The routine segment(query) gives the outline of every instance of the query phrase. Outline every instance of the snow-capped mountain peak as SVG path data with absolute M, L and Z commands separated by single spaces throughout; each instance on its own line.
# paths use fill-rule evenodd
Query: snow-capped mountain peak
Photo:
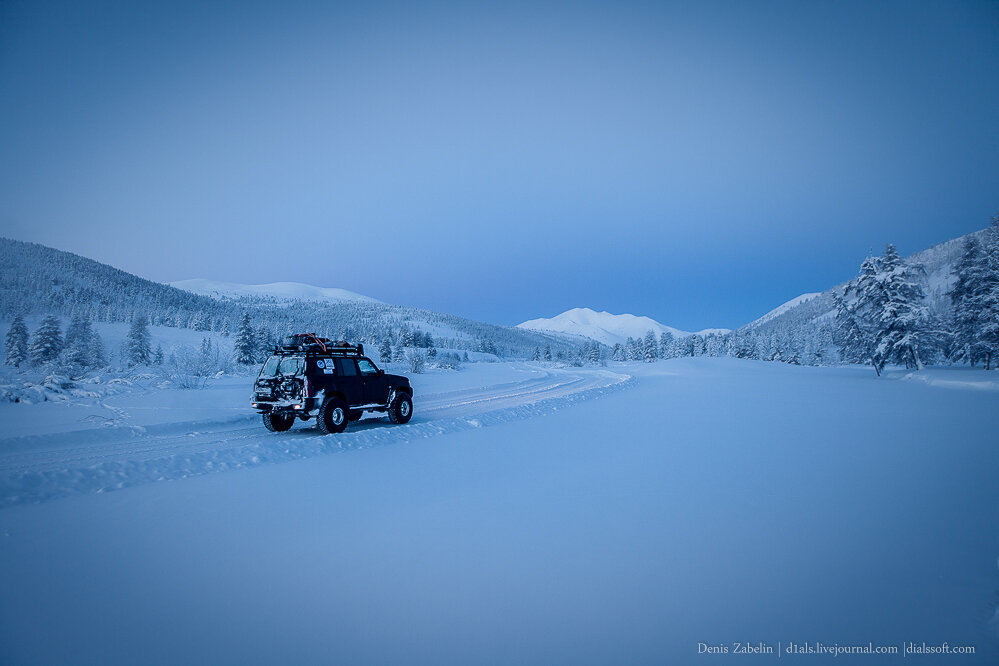
M 689 336 L 690 333 L 661 323 L 649 317 L 630 314 L 614 314 L 604 311 L 597 312 L 589 308 L 574 308 L 551 318 L 542 318 L 526 321 L 518 325 L 518 328 L 586 337 L 608 345 L 625 342 L 629 337 L 638 338 L 645 336 L 650 329 L 658 336 L 667 331 L 677 337 Z M 702 332 L 728 332 L 724 329 L 710 329 Z
M 308 301 L 355 301 L 381 303 L 376 299 L 343 289 L 337 288 L 318 287 L 296 282 L 279 282 L 255 285 L 215 281 L 204 279 L 190 279 L 167 283 L 171 286 L 197 294 L 217 298 L 238 298 L 243 297 L 268 298 L 280 301 L 293 301 L 297 300 Z

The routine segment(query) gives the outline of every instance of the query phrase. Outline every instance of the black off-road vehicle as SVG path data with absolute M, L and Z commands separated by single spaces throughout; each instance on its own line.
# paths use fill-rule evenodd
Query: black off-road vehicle
M 359 420 L 365 411 L 385 412 L 392 423 L 403 424 L 410 420 L 413 411 L 412 388 L 407 377 L 385 373 L 363 354 L 363 344 L 351 345 L 343 341 L 335 342 L 309 334 L 299 334 L 286 337 L 264 364 L 255 383 L 251 406 L 261 413 L 264 425 L 269 431 L 278 432 L 290 429 L 296 417 L 306 421 L 315 415 L 318 429 L 325 434 L 342 432 L 350 421 Z

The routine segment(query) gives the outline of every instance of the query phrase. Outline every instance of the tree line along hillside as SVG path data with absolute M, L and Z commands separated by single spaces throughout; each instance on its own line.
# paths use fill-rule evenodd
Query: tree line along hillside
M 879 375 L 887 364 L 918 369 L 927 364 L 960 363 L 992 368 L 999 349 L 999 215 L 987 229 L 933 247 L 903 259 L 891 244 L 880 256 L 866 257 L 853 279 L 766 318 L 725 334 L 681 336 L 647 334 L 610 348 L 595 342 L 472 321 L 451 315 L 407 307 L 358 301 L 282 301 L 259 297 L 212 299 L 149 281 L 88 259 L 38 245 L 0 239 L 0 313 L 7 321 L 27 312 L 71 318 L 78 332 L 86 321 L 134 322 L 138 317 L 150 324 L 214 332 L 237 338 L 238 362 L 255 362 L 283 334 L 312 330 L 329 337 L 363 342 L 395 361 L 410 348 L 476 351 L 505 357 L 587 363 L 623 360 L 653 361 L 684 356 L 729 356 L 804 365 L 870 364 Z M 76 340 L 88 339 L 85 331 Z
M 535 347 L 547 345 L 567 355 L 580 345 L 565 338 L 478 322 L 452 315 L 409 307 L 358 301 L 279 301 L 267 297 L 212 298 L 154 282 L 81 256 L 32 243 L 0 238 L 0 320 L 11 321 L 18 315 L 38 314 L 100 322 L 132 322 L 137 315 L 148 319 L 148 324 L 215 332 L 227 336 L 236 332 L 247 314 L 261 337 L 276 339 L 287 333 L 309 331 L 335 338 L 376 344 L 383 339 L 400 340 L 409 332 L 423 331 L 433 336 L 437 347 L 477 351 L 487 350 L 500 356 L 527 357 Z

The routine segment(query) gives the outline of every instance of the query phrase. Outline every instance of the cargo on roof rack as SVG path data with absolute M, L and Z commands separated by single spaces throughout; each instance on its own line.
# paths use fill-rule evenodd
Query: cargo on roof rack
M 303 333 L 286 336 L 275 348 L 274 353 L 283 355 L 294 354 L 337 356 L 363 356 L 363 344 L 352 345 L 344 340 L 332 341 L 327 338 L 322 338 L 313 333 Z

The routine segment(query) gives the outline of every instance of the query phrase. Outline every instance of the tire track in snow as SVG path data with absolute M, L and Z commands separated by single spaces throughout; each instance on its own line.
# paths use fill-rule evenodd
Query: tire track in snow
M 99 493 L 146 483 L 301 459 L 347 450 L 353 450 L 399 443 L 541 415 L 579 401 L 591 399 L 626 386 L 632 377 L 607 370 L 564 369 L 546 371 L 544 375 L 506 384 L 417 396 L 414 419 L 405 426 L 389 426 L 384 418 L 369 418 L 352 424 L 344 434 L 323 436 L 312 428 L 298 426 L 283 434 L 265 432 L 254 414 L 224 424 L 176 424 L 117 432 L 96 430 L 95 440 L 84 445 L 66 445 L 76 433 L 0 440 L 0 470 L 0 506 L 37 502 L 78 494 Z M 100 433 L 107 434 L 112 441 L 100 440 Z

